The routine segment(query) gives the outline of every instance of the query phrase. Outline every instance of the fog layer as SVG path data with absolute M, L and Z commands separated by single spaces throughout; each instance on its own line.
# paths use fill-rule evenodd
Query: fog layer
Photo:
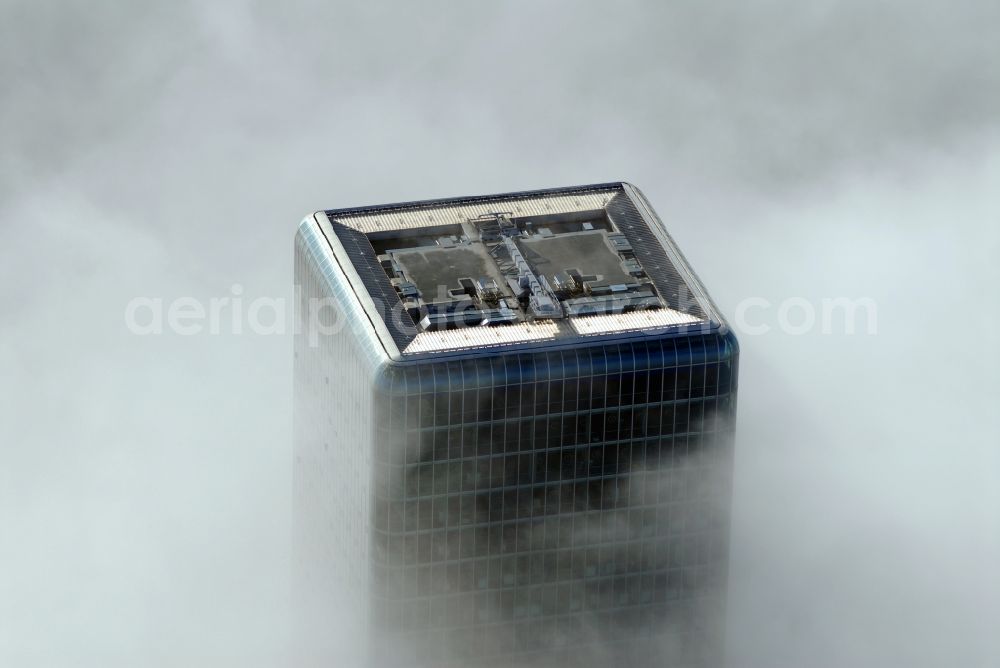
M 104 1 L 43 4 L 8 0 L 0 6 L 0 647 L 3 665 L 287 665 L 292 337 L 255 335 L 223 321 L 218 334 L 136 336 L 125 327 L 124 309 L 131 298 L 291 297 L 292 234 L 300 217 L 313 209 L 626 179 L 642 187 L 721 307 L 731 317 L 748 297 L 769 300 L 745 319 L 772 328 L 764 335 L 743 334 L 728 650 L 733 666 L 992 666 L 1000 662 L 1000 526 L 997 316 L 1000 242 L 1000 53 L 995 36 L 1000 8 L 984 2 L 509 3 L 176 3 L 155 7 Z M 781 333 L 778 306 L 790 298 L 871 298 L 878 304 L 877 332 Z

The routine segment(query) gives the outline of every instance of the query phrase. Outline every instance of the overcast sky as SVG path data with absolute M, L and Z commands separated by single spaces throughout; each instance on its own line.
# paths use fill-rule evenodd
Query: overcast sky
M 1000 457 L 998 307 L 1000 220 L 1000 5 L 979 0 L 942 2 L 410 3 L 175 2 L 152 5 L 103 1 L 0 2 L 0 665 L 284 665 L 289 559 L 291 337 L 246 334 L 135 336 L 124 326 L 125 305 L 135 296 L 209 299 L 242 285 L 245 298 L 291 296 L 292 237 L 299 218 L 315 209 L 626 179 L 643 189 L 727 315 L 750 297 L 776 305 L 751 311 L 769 334 L 743 335 L 729 635 L 732 666 L 994 666 L 1000 663 Z M 781 334 L 775 306 L 791 298 L 872 298 L 878 306 L 877 332 Z

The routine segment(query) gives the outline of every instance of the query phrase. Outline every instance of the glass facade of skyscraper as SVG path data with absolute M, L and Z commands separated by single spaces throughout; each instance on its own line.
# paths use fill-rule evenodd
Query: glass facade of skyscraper
M 611 330 L 518 343 L 454 345 L 457 336 L 493 330 L 515 333 L 517 325 L 448 329 L 438 336 L 450 346 L 438 350 L 416 349 L 417 327 L 398 355 L 378 344 L 401 339 L 391 331 L 380 338 L 356 291 L 379 272 L 342 277 L 344 257 L 358 267 L 349 242 L 358 236 L 304 224 L 299 236 L 297 266 L 302 331 L 296 340 L 296 508 L 301 590 L 317 612 L 329 596 L 356 611 L 370 639 L 368 661 L 377 666 L 505 665 L 576 666 L 718 665 L 721 659 L 726 582 L 738 356 L 737 343 L 704 295 L 682 312 L 660 282 L 629 287 L 633 299 L 657 298 L 679 323 L 631 329 L 612 324 Z M 603 233 L 613 249 L 643 242 L 609 203 L 606 230 L 578 215 L 553 233 L 513 228 L 528 264 L 542 266 L 535 251 L 561 232 L 589 239 Z M 337 335 L 312 339 L 316 298 L 330 300 L 341 326 Z M 674 248 L 665 248 L 670 272 L 680 278 L 690 271 Z M 600 273 L 575 272 L 598 287 L 574 294 L 600 296 Z M 654 280 L 655 256 L 635 253 Z M 545 323 L 526 316 L 525 339 Z M 341 240 L 340 261 L 324 247 L 333 238 Z M 700 286 L 690 273 L 683 286 L 698 295 Z M 382 246 L 376 238 L 367 253 L 373 260 Z M 551 288 L 564 305 L 574 298 Z M 619 258 L 627 270 L 632 254 Z

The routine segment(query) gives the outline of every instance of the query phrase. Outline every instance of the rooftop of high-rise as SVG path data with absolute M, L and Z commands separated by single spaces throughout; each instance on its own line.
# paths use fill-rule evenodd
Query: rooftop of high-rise
M 388 336 L 403 355 L 485 347 L 525 345 L 579 338 L 624 336 L 668 330 L 689 331 L 692 327 L 709 328 L 721 323 L 709 299 L 644 196 L 628 183 L 597 185 L 325 211 L 314 215 L 345 277 L 381 336 Z

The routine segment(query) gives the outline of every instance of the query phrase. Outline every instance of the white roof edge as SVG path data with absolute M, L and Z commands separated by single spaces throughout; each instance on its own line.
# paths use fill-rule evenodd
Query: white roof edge
M 374 302 L 363 284 L 360 276 L 348 256 L 346 251 L 334 232 L 327 214 L 323 211 L 317 211 L 311 216 L 322 236 L 326 239 L 330 254 L 330 259 L 339 270 L 340 274 L 350 287 L 369 323 L 373 332 L 377 336 L 389 359 L 398 360 L 402 358 L 401 352 L 395 343 L 385 323 Z

